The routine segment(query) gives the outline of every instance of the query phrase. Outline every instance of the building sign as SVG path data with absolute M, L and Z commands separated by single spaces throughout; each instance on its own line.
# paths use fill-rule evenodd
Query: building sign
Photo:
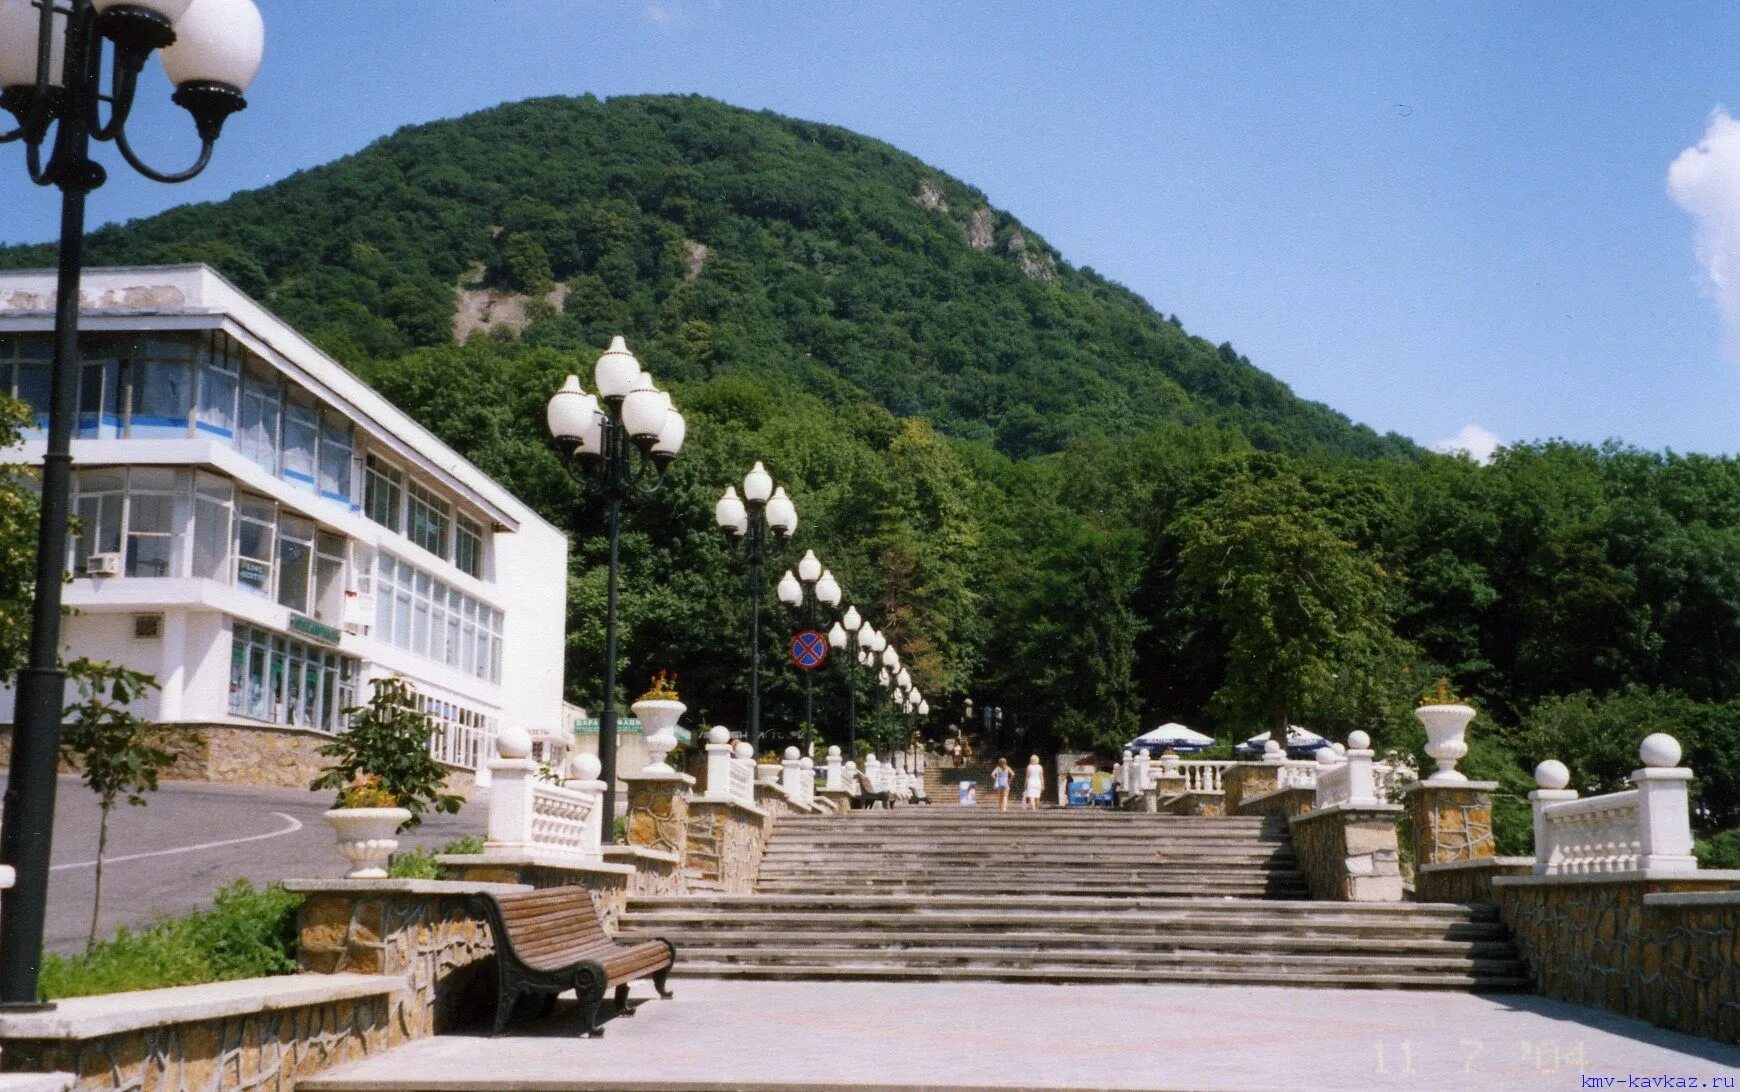
M 336 628 L 297 613 L 290 613 L 289 629 L 298 633 L 332 645 L 339 645 L 342 633 Z
M 245 558 L 239 558 L 237 565 L 237 581 L 257 588 L 264 587 L 268 579 L 268 571 L 266 565 L 261 561 Z

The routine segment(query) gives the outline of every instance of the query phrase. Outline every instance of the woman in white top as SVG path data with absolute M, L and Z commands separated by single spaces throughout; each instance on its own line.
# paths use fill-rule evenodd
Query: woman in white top
M 1023 808 L 1037 810 L 1044 790 L 1044 770 L 1037 755 L 1032 755 L 1026 771 L 1022 801 Z

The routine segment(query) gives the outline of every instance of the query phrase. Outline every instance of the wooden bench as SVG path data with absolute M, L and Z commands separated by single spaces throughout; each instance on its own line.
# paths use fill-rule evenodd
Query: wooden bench
M 859 809 L 871 809 L 879 804 L 886 810 L 893 806 L 891 794 L 887 791 L 875 791 L 872 783 L 868 776 L 859 770 L 856 775 L 860 789 L 859 794 L 855 797 L 853 806 Z
M 495 1033 L 503 1031 L 520 994 L 542 995 L 541 1014 L 549 1013 L 558 994 L 575 989 L 586 1034 L 596 1037 L 604 1034 L 596 1019 L 607 988 L 615 987 L 614 1007 L 620 1016 L 633 1016 L 627 997 L 629 982 L 650 976 L 660 997 L 672 997 L 665 983 L 674 961 L 675 946 L 663 939 L 624 944 L 608 937 L 588 890 L 573 885 L 517 894 L 476 896 L 494 936 L 499 988 L 494 1025 Z

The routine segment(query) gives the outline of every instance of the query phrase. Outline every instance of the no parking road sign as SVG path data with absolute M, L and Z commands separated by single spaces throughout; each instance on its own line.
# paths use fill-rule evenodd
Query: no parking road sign
M 792 662 L 798 667 L 805 670 L 814 670 L 823 665 L 828 658 L 829 648 L 824 634 L 816 630 L 803 630 L 794 635 L 791 641 L 789 652 Z

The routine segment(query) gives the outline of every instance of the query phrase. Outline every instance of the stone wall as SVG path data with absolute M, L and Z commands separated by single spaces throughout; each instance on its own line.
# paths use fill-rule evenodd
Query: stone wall
M 540 889 L 563 886 L 578 886 L 588 891 L 607 931 L 614 933 L 626 904 L 634 874 L 632 866 L 609 864 L 566 864 L 500 852 L 487 851 L 476 855 L 444 855 L 437 857 L 445 878 L 463 883 L 520 885 Z
M 414 1040 L 474 1023 L 493 1010 L 496 987 L 493 941 L 487 922 L 476 912 L 471 896 L 482 891 L 506 892 L 527 890 L 521 886 L 412 880 L 342 880 L 338 881 L 289 881 L 286 888 L 307 895 L 298 913 L 299 970 L 326 974 L 346 972 L 408 976 L 409 988 L 394 997 L 391 1017 L 394 1034 Z
M 1217 817 L 1226 815 L 1224 792 L 1188 792 L 1175 798 L 1168 803 L 1165 809 L 1169 814 L 1207 816 Z
M 348 976 L 310 983 L 307 976 L 255 979 L 62 1001 L 53 1011 L 0 1018 L 0 1071 L 15 1073 L 58 1071 L 74 1075 L 76 1089 L 139 1092 L 193 1092 L 219 1088 L 266 1092 L 292 1092 L 297 1082 L 327 1068 L 386 1051 L 409 1040 L 392 1015 L 392 998 L 405 987 L 402 977 Z
M 1241 763 L 1225 769 L 1222 776 L 1222 788 L 1224 796 L 1224 815 L 1238 815 L 1241 803 L 1244 799 L 1269 793 L 1278 789 L 1279 764 L 1267 763 Z
M 1564 1001 L 1591 1006 L 1728 1043 L 1740 1043 L 1740 890 L 1740 873 L 1688 874 L 1676 879 L 1648 878 L 1634 872 L 1604 875 L 1497 877 L 1492 884 L 1495 901 L 1540 994 Z
M 674 855 L 636 846 L 610 845 L 603 847 L 603 857 L 608 862 L 629 865 L 635 870 L 629 882 L 628 895 L 668 895 L 683 894 L 687 892 L 682 859 Z
M 1491 792 L 1497 788 L 1497 782 L 1466 782 L 1458 784 L 1436 784 L 1421 782 L 1406 789 L 1405 803 L 1412 821 L 1412 858 L 1417 868 L 1425 865 L 1493 857 L 1496 845 L 1492 829 Z
M 315 750 L 333 737 L 308 729 L 269 725 L 207 724 L 176 724 L 165 726 L 170 738 L 167 745 L 177 758 L 163 774 L 164 779 L 270 787 L 306 789 L 327 762 Z M 476 780 L 472 771 L 448 766 L 448 791 L 469 796 Z M 9 767 L 12 727 L 0 725 L 0 767 Z M 60 765 L 62 773 L 78 772 L 62 758 Z
M 1274 815 L 1289 819 L 1311 811 L 1315 803 L 1315 790 L 1304 788 L 1286 788 L 1255 795 L 1246 795 L 1240 801 L 1235 815 Z
M 1402 893 L 1395 828 L 1399 805 L 1356 805 L 1338 804 L 1305 813 L 1290 820 L 1293 850 L 1314 898 L 1341 901 L 1400 901 Z
M 1415 902 L 1492 902 L 1492 879 L 1497 875 L 1531 875 L 1534 862 L 1532 857 L 1486 857 L 1474 859 L 1435 863 L 1418 866 L 1415 870 Z
M 774 824 L 774 816 L 761 808 L 752 809 L 730 801 L 696 799 L 689 802 L 691 820 L 701 833 L 698 840 L 717 848 L 717 861 L 697 862 L 705 878 L 717 880 L 726 893 L 752 893 L 762 855 Z

